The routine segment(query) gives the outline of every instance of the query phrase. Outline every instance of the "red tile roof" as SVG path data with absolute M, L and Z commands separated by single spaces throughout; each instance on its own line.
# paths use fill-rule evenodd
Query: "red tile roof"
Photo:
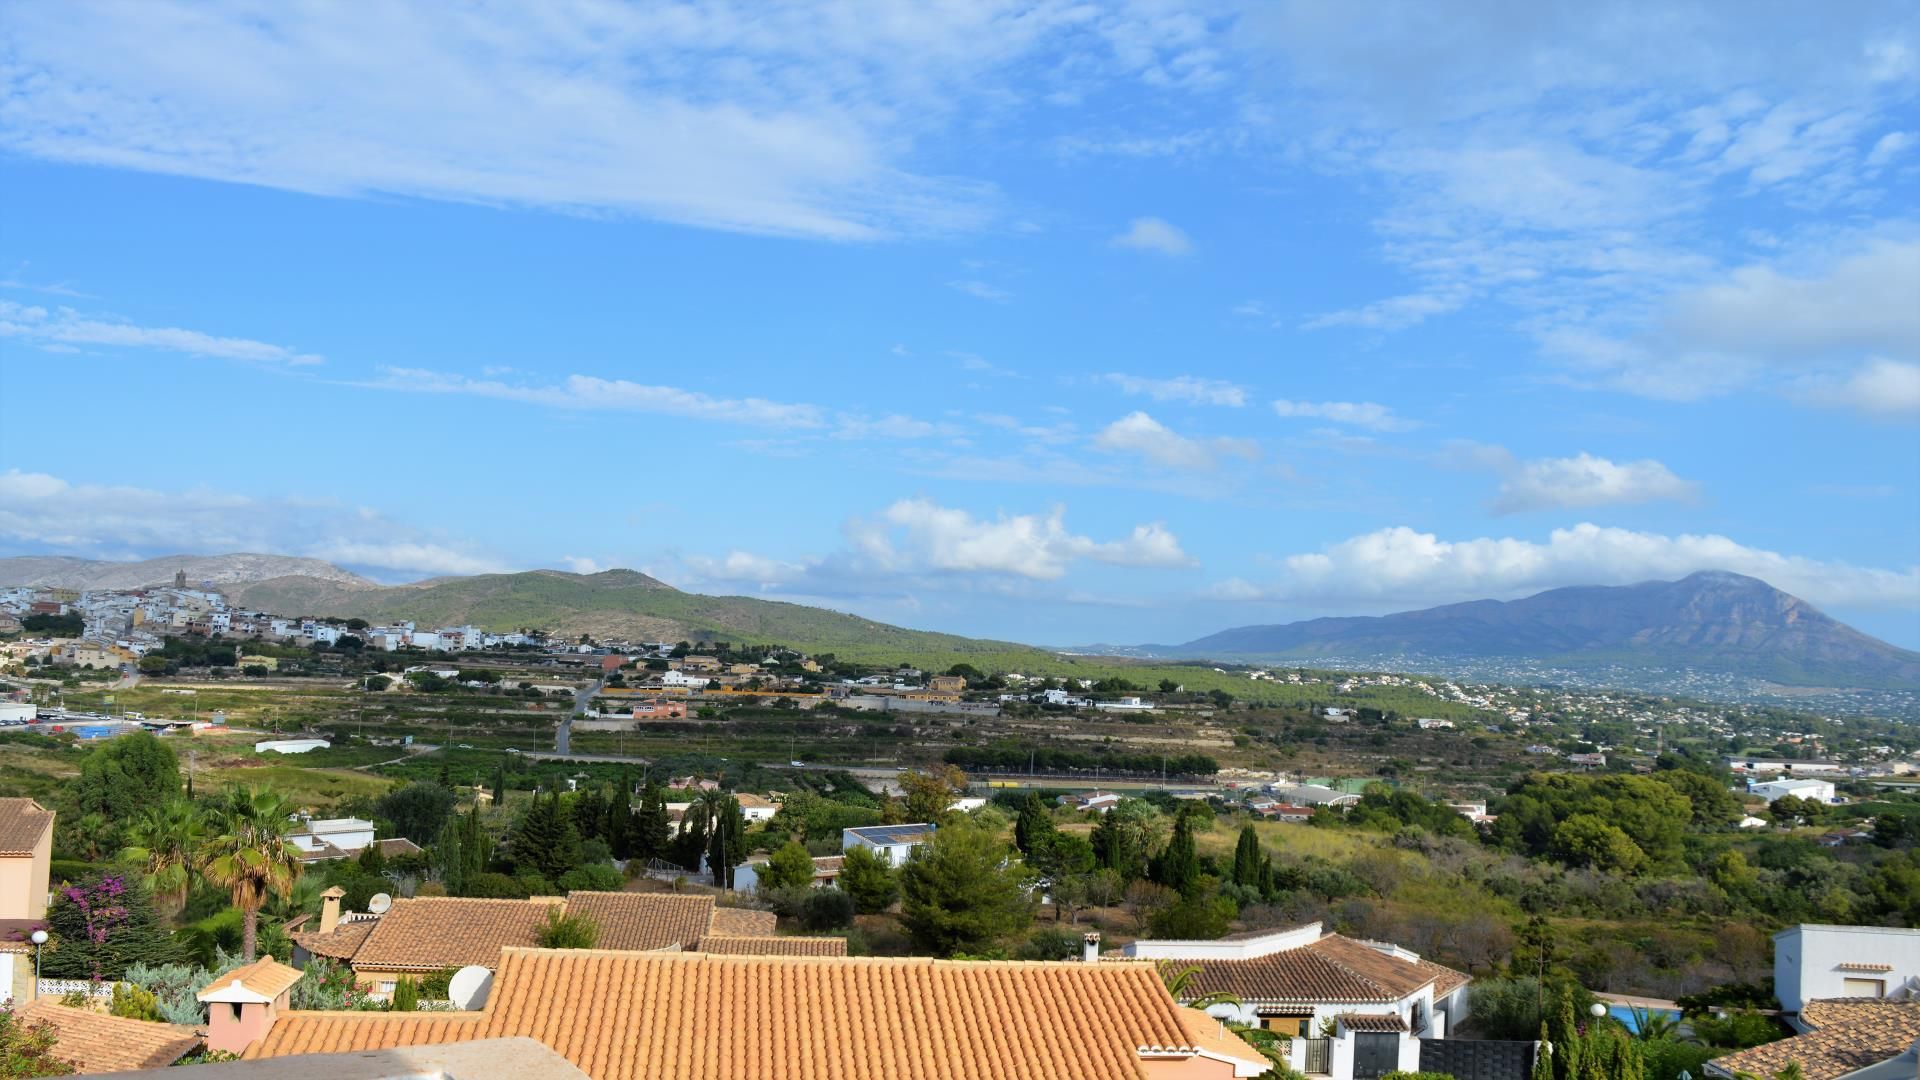
M 1467 976 L 1424 960 L 1417 962 L 1390 955 L 1361 942 L 1335 934 L 1328 934 L 1313 943 L 1247 960 L 1192 960 L 1200 969 L 1187 989 L 1188 1000 L 1216 992 L 1228 992 L 1247 1002 L 1298 1003 L 1381 1003 L 1402 999 L 1430 983 L 1440 984 L 1443 972 L 1454 987 L 1465 981 Z M 1188 961 L 1168 961 L 1185 967 Z
M 30 798 L 0 798 L 0 855 L 31 855 L 43 836 L 52 829 L 55 815 Z
M 170 1066 L 204 1042 L 200 1031 L 193 1027 L 128 1019 L 60 1005 L 55 998 L 42 998 L 16 1010 L 17 1019 L 29 1026 L 45 1023 L 55 1030 L 54 1056 L 72 1063 L 83 1073 L 104 1073 Z
M 1920 1002 L 1901 1002 L 1863 998 L 1814 1000 L 1805 1003 L 1800 1014 L 1801 1021 L 1813 1029 L 1809 1033 L 1747 1049 L 1708 1061 L 1707 1068 L 1718 1075 L 1731 1076 L 1741 1073 L 1771 1076 L 1791 1062 L 1798 1062 L 1807 1080 L 1831 1080 L 1894 1058 L 1920 1041 Z

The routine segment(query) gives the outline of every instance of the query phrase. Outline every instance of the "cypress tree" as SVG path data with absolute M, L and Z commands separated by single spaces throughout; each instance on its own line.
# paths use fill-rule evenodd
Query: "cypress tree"
M 1032 856 L 1036 847 L 1042 845 L 1057 831 L 1050 814 L 1037 793 L 1029 793 L 1020 810 L 1015 823 L 1014 833 L 1015 845 L 1023 856 Z
M 1547 1022 L 1543 1019 L 1540 1026 L 1539 1038 L 1536 1044 L 1534 1058 L 1530 1074 L 1530 1080 L 1555 1080 L 1553 1065 L 1553 1051 Z
M 1200 882 L 1200 867 L 1188 817 L 1183 815 L 1176 818 L 1172 834 L 1166 846 L 1152 864 L 1150 877 L 1156 882 L 1178 891 L 1184 896 L 1192 892 Z
M 497 762 L 494 780 L 494 806 L 499 807 L 505 807 L 508 796 L 508 777 L 505 755 Z
M 645 860 L 666 857 L 672 841 L 672 825 L 665 804 L 664 792 L 657 783 L 649 782 L 642 793 L 639 810 L 633 815 L 629 837 L 630 857 Z
M 1248 823 L 1240 832 L 1236 847 L 1231 879 L 1237 885 L 1248 888 L 1259 888 L 1262 876 L 1262 855 L 1257 835 L 1252 825 Z
M 748 849 L 745 818 L 736 798 L 728 798 L 715 815 L 707 852 L 709 865 L 715 886 L 725 888 L 731 886 L 734 868 L 745 859 Z
M 535 870 L 549 881 L 557 880 L 562 874 L 578 865 L 580 858 L 580 840 L 571 817 L 561 805 L 559 794 L 556 790 L 543 800 L 536 796 L 516 827 L 512 842 L 512 852 L 517 870 Z

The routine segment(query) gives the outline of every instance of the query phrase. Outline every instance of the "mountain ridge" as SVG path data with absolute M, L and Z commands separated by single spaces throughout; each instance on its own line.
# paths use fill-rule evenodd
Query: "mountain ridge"
M 1137 647 L 1135 655 L 1226 660 L 1299 660 L 1417 655 L 1478 660 L 1494 658 L 1528 659 L 1569 667 L 1611 665 L 1681 667 L 1752 677 L 1787 685 L 1920 690 L 1920 654 L 1885 643 L 1834 619 L 1805 602 L 1758 579 L 1722 571 L 1701 571 L 1675 581 L 1650 581 L 1627 586 L 1569 586 L 1510 601 L 1478 600 L 1376 616 L 1349 616 L 1234 627 L 1178 645 Z
M 245 552 L 211 555 L 176 554 L 135 561 L 98 560 L 66 556 L 22 556 L 0 557 L 0 585 L 20 585 L 83 590 L 121 590 L 171 584 L 177 571 L 185 570 L 190 585 L 198 588 L 201 584 L 228 585 L 285 576 L 307 576 L 348 588 L 379 588 L 377 582 L 316 558 Z

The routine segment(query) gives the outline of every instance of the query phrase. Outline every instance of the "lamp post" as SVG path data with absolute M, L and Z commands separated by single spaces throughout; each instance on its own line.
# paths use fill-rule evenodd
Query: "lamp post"
M 40 990 L 41 964 L 41 955 L 44 944 L 49 940 L 49 933 L 42 927 L 33 931 L 30 935 L 30 940 L 35 947 L 35 980 L 32 997 L 37 1000 Z

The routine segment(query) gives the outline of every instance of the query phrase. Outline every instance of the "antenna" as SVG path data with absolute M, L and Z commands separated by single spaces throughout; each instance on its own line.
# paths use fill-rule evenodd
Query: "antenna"
M 376 893 L 368 900 L 368 911 L 376 915 L 386 913 L 392 906 L 392 897 L 386 893 Z
M 456 1009 L 463 1011 L 476 1011 L 484 1006 L 490 993 L 494 973 L 482 966 L 470 965 L 460 969 L 449 980 L 449 996 Z

